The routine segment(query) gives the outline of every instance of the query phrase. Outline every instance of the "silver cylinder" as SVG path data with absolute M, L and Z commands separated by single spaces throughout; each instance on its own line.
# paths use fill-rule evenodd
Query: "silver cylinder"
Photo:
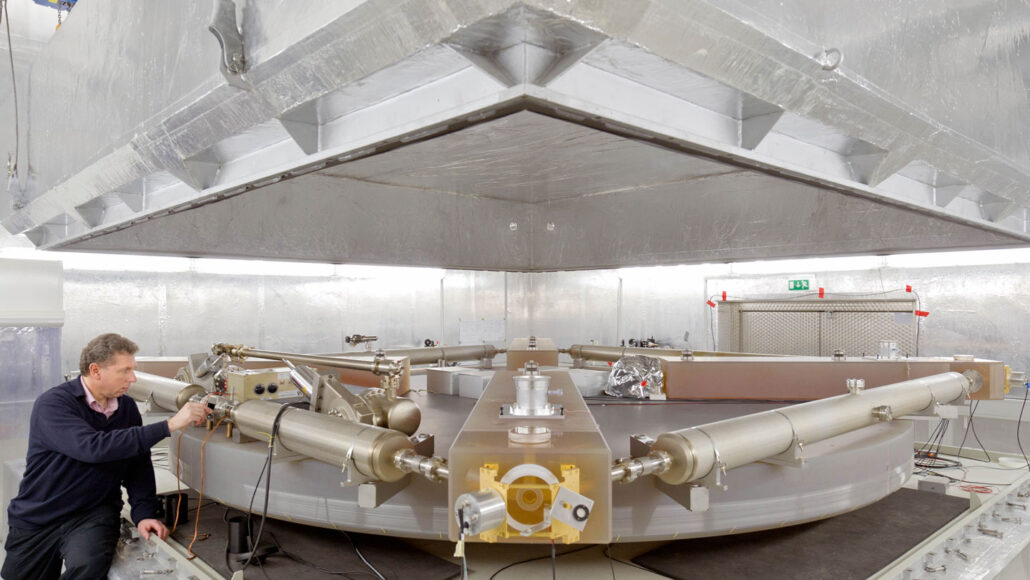
M 572 345 L 568 350 L 571 357 L 586 360 L 615 362 L 624 357 L 633 355 L 656 356 L 681 356 L 682 349 L 643 348 L 587 345 Z
M 626 347 L 591 345 L 572 345 L 566 351 L 572 358 L 593 361 L 615 362 L 626 356 L 637 355 L 657 357 L 664 356 L 682 358 L 684 352 L 682 349 Z M 691 351 L 694 356 L 715 356 L 719 357 L 728 356 L 732 357 L 746 356 L 779 357 L 784 355 L 777 355 L 712 351 L 695 351 Z
M 131 384 L 127 394 L 137 401 L 145 401 L 152 400 L 155 405 L 168 411 L 175 412 L 182 408 L 193 395 L 205 395 L 208 391 L 202 386 L 179 381 L 135 370 L 136 382 Z
M 335 465 L 344 466 L 350 458 L 358 472 L 370 478 L 390 482 L 403 478 L 405 474 L 395 463 L 395 455 L 404 450 L 413 448 L 411 441 L 400 432 L 370 425 L 345 420 L 295 408 L 289 408 L 284 411 L 279 424 L 278 439 L 285 449 Z M 248 400 L 232 408 L 230 419 L 243 434 L 266 441 L 273 427 L 275 417 L 281 408 L 279 404 L 262 400 Z
M 496 528 L 507 520 L 507 510 L 505 501 L 495 489 L 485 489 L 480 491 L 461 494 L 456 500 L 454 512 L 459 527 L 467 526 L 465 534 L 476 535 L 484 531 Z
M 493 359 L 497 354 L 497 349 L 492 345 L 475 345 L 471 346 L 454 346 L 402 349 L 392 349 L 384 351 L 385 355 L 389 357 L 408 357 L 411 365 L 434 364 L 441 360 L 452 361 L 465 361 L 487 359 Z M 363 356 L 348 352 L 346 356 Z
M 418 429 L 421 422 L 421 411 L 417 404 L 410 399 L 404 398 L 397 398 L 395 399 L 380 399 L 380 409 L 385 419 L 385 426 L 390 429 L 402 432 L 406 435 L 413 435 Z
M 548 408 L 548 401 L 547 397 L 550 380 L 549 376 L 534 373 L 530 374 L 514 376 L 516 395 L 516 408 L 512 411 L 516 414 L 524 414 L 531 415 Z
M 666 452 L 670 457 L 669 468 L 658 476 L 669 484 L 679 484 L 703 478 L 720 466 L 729 469 L 786 452 L 796 442 L 813 443 L 876 423 L 883 414 L 883 407 L 888 408 L 892 416 L 897 417 L 925 410 L 936 404 L 950 403 L 964 396 L 970 388 L 970 380 L 961 374 L 949 372 L 862 391 L 662 434 L 657 439 L 651 450 Z
M 372 372 L 378 375 L 395 375 L 402 372 L 403 368 L 400 362 L 385 358 L 346 358 L 331 356 L 311 355 L 274 351 L 268 351 L 233 345 L 217 344 L 214 348 L 215 352 L 224 352 L 234 356 L 272 360 L 287 360 L 297 363 L 320 366 Z

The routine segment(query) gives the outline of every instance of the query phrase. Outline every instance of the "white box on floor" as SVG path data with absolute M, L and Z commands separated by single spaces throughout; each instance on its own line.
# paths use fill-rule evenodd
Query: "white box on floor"
M 569 369 L 569 375 L 583 397 L 601 396 L 605 386 L 610 372 L 585 369 Z
M 458 395 L 458 374 L 466 370 L 459 367 L 434 367 L 426 370 L 426 387 L 429 392 L 450 395 Z
M 463 397 L 476 399 L 480 398 L 490 380 L 492 379 L 494 373 L 490 371 L 467 370 L 458 375 L 459 389 L 459 395 Z

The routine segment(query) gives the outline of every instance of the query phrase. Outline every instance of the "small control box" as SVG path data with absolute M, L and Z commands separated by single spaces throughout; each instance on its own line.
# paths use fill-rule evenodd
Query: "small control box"
M 227 373 L 227 389 L 229 397 L 238 401 L 243 401 L 251 399 L 274 399 L 298 396 L 300 393 L 290 379 L 290 372 L 288 368 L 275 368 L 271 369 L 232 370 Z

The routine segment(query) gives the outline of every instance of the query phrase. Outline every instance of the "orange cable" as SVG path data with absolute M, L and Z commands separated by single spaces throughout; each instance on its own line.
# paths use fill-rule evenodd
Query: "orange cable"
M 197 540 L 199 532 L 199 513 L 202 503 L 205 472 L 204 453 L 206 445 L 212 434 L 216 431 L 226 417 L 222 416 L 210 431 L 202 443 L 201 448 L 201 473 L 199 494 L 197 512 L 195 519 L 195 528 L 193 537 L 187 549 L 190 556 L 187 560 L 192 560 L 198 556 L 192 551 L 192 547 Z
M 178 522 L 181 509 L 182 495 L 180 474 L 181 456 L 181 440 L 185 430 L 181 429 L 177 439 L 176 473 L 175 471 L 177 483 L 177 495 L 176 512 L 172 527 L 168 535 L 174 534 Z

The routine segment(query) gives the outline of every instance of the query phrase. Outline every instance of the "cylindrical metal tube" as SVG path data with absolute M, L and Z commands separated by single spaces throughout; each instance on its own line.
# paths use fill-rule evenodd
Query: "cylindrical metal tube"
M 548 405 L 548 392 L 550 376 L 533 373 L 533 374 L 518 375 L 514 377 L 516 396 L 516 412 L 520 410 L 529 414 L 546 409 Z
M 335 465 L 344 466 L 349 457 L 358 472 L 368 477 L 389 482 L 400 480 L 406 474 L 395 463 L 395 457 L 401 450 L 414 448 L 412 442 L 400 432 L 370 425 L 345 420 L 300 409 L 291 408 L 284 411 L 279 423 L 278 440 L 285 449 Z M 278 403 L 261 400 L 248 400 L 232 408 L 230 419 L 243 434 L 259 439 L 267 439 L 273 428 L 275 418 L 281 407 Z
M 136 382 L 131 384 L 127 395 L 138 401 L 153 400 L 154 404 L 163 409 L 174 412 L 178 410 L 188 402 L 191 397 L 198 394 L 202 395 L 208 392 L 203 386 L 179 381 L 135 370 Z
M 403 372 L 403 367 L 398 361 L 385 358 L 345 358 L 330 356 L 310 355 L 273 351 L 268 351 L 228 345 L 216 345 L 215 350 L 227 352 L 231 355 L 235 356 L 273 360 L 287 360 L 297 363 L 337 368 L 366 371 L 379 375 L 395 375 Z
M 470 346 L 454 346 L 385 350 L 384 354 L 389 357 L 408 357 L 411 365 L 432 364 L 441 360 L 454 361 L 465 361 L 486 359 L 493 359 L 497 354 L 497 349 L 492 345 L 474 345 Z M 365 357 L 356 353 L 346 353 L 350 357 Z
M 893 416 L 898 417 L 927 409 L 936 403 L 947 404 L 964 396 L 970 387 L 970 380 L 961 374 L 950 372 L 862 391 L 662 434 L 657 439 L 651 451 L 665 451 L 671 458 L 668 469 L 658 476 L 667 483 L 679 484 L 703 478 L 719 465 L 729 469 L 786 452 L 796 440 L 809 444 L 877 423 L 883 414 L 874 412 L 879 408 L 888 406 Z
M 579 359 L 597 361 L 614 362 L 626 356 L 636 355 L 651 356 L 655 357 L 661 356 L 682 357 L 683 349 L 656 348 L 625 347 L 593 345 L 573 345 L 565 351 L 574 359 Z M 699 351 L 695 350 L 691 352 L 695 356 L 751 356 L 778 357 L 782 355 L 757 354 L 751 353 L 740 353 L 717 351 Z
M 682 349 L 644 348 L 589 345 L 573 345 L 567 350 L 571 357 L 587 360 L 615 362 L 626 356 L 638 355 L 653 356 L 678 356 L 682 355 Z

